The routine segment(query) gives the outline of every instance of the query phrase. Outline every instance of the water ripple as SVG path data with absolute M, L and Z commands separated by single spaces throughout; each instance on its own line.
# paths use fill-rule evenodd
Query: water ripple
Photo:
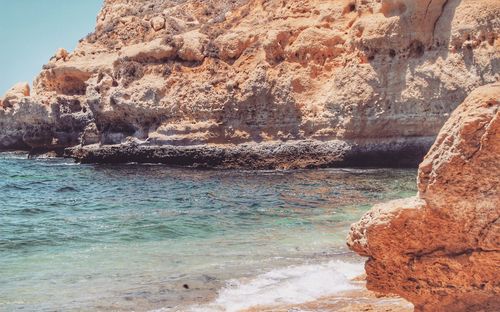
M 58 159 L 28 160 L 21 156 L 0 154 L 0 296 L 3 302 L 16 302 L 26 300 L 25 304 L 6 306 L 6 310 L 101 310 L 110 302 L 116 302 L 119 310 L 143 310 L 137 302 L 147 297 L 147 301 L 179 303 L 189 294 L 196 298 L 214 294 L 228 277 L 258 272 L 277 263 L 295 263 L 328 256 L 344 247 L 344 239 L 350 223 L 355 220 L 375 202 L 415 195 L 415 170 L 378 170 L 344 169 L 281 171 L 196 171 L 160 166 L 126 165 L 122 166 L 90 165 L 81 166 Z M 182 287 L 189 283 L 191 293 Z

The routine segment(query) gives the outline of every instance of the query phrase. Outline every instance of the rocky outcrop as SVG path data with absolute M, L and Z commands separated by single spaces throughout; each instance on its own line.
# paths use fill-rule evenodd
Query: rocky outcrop
M 14 106 L 14 104 L 17 104 L 23 97 L 27 97 L 30 96 L 30 87 L 28 83 L 26 82 L 22 82 L 24 83 L 19 83 L 15 85 L 10 89 L 7 91 L 5 95 L 1 98 L 0 107 L 6 109 L 4 108 L 9 108 Z
M 72 147 L 67 154 L 81 160 L 106 161 L 109 150 L 116 153 L 115 159 L 126 159 L 131 151 L 174 149 L 181 154 L 184 150 L 201 149 L 223 151 L 210 157 L 229 157 L 249 143 L 256 152 L 261 148 L 302 145 L 306 141 L 327 147 L 336 141 L 341 143 L 333 150 L 345 149 L 341 157 L 332 157 L 317 164 L 376 163 L 385 161 L 388 155 L 402 165 L 416 165 L 427 151 L 451 111 L 476 87 L 498 80 L 500 69 L 500 44 L 497 37 L 500 29 L 500 5 L 497 1 L 479 0 L 411 0 L 326 1 L 234 0 L 212 1 L 106 0 L 98 18 L 95 32 L 81 41 L 74 52 L 58 51 L 36 79 L 32 95 L 0 110 L 0 148 L 33 147 L 59 148 Z M 296 164 L 310 164 L 316 155 L 303 150 Z M 236 163 L 231 159 L 219 159 L 217 163 Z M 348 151 L 368 151 L 354 155 Z M 255 157 L 246 153 L 249 162 Z
M 307 140 L 284 142 L 243 143 L 229 146 L 223 145 L 206 145 L 180 146 L 162 145 L 162 146 L 143 144 L 133 141 L 118 145 L 110 145 L 104 146 L 97 144 L 68 148 L 65 152 L 83 163 L 117 163 L 132 162 L 161 163 L 179 166 L 190 166 L 202 168 L 220 168 L 275 169 L 314 168 L 335 167 L 340 165 L 347 166 L 374 166 L 394 167 L 409 166 L 420 153 L 427 148 L 429 143 L 427 138 L 420 140 L 414 140 L 411 144 L 404 140 L 396 140 L 383 142 L 377 141 L 364 141 L 363 144 L 347 143 L 345 141 L 335 140 L 324 142 L 313 140 Z
M 415 198 L 400 200 L 376 206 L 352 227 L 348 242 L 349 247 L 361 255 L 369 258 L 366 264 L 368 288 L 377 292 L 398 294 L 414 303 L 417 311 L 497 311 L 500 307 L 500 282 L 498 272 L 500 261 L 500 196 L 499 180 L 500 174 L 500 82 L 476 89 L 456 110 L 442 129 L 434 145 L 420 166 L 419 175 L 419 195 Z

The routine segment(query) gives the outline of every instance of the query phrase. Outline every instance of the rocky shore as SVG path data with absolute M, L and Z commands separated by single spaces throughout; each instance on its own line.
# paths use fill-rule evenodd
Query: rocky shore
M 81 40 L 73 53 L 60 48 L 36 78 L 32 88 L 27 82 L 14 85 L 0 100 L 0 151 L 24 150 L 34 156 L 47 153 L 85 163 L 157 163 L 204 168 L 285 169 L 351 166 L 356 167 L 419 167 L 418 180 L 419 193 L 416 197 L 377 205 L 352 227 L 347 246 L 366 258 L 367 289 L 386 295 L 398 295 L 412 303 L 417 311 L 500 311 L 500 180 L 500 1 L 482 0 L 206 0 L 105 0 L 94 32 Z M 332 309 L 336 299 L 326 298 L 301 306 L 305 309 Z M 377 311 L 379 307 L 347 302 L 342 311 Z M 398 300 L 385 311 L 406 311 L 412 308 Z
M 28 150 L 34 155 L 50 151 L 86 162 L 132 162 L 151 161 L 179 165 L 214 167 L 295 168 L 347 165 L 376 166 L 417 166 L 449 115 L 472 90 L 499 79 L 500 53 L 498 35 L 500 28 L 500 5 L 497 1 L 443 0 L 324 1 L 320 0 L 296 1 L 261 0 L 211 1 L 106 0 L 97 20 L 95 32 L 81 40 L 73 53 L 60 48 L 37 77 L 32 88 L 26 83 L 16 84 L 0 101 L 0 150 Z
M 430 138 L 402 139 L 383 142 L 373 140 L 355 141 L 350 142 L 334 140 L 324 142 L 311 140 L 280 142 L 249 143 L 234 145 L 202 145 L 188 146 L 150 145 L 143 143 L 128 143 L 117 145 L 90 145 L 65 149 L 65 156 L 73 158 L 82 163 L 124 163 L 128 162 L 147 163 L 159 163 L 177 166 L 188 166 L 204 168 L 289 169 L 313 168 L 351 166 L 360 167 L 368 166 L 375 167 L 379 166 L 388 167 L 416 167 L 418 159 L 423 157 L 434 139 Z
M 348 242 L 349 247 L 359 254 L 368 258 L 366 265 L 368 288 L 381 293 L 398 294 L 415 304 L 415 311 L 497 311 L 500 307 L 500 282 L 498 272 L 500 260 L 500 190 L 499 186 L 500 164 L 500 82 L 476 89 L 454 112 L 439 134 L 436 142 L 420 166 L 418 177 L 419 195 L 414 198 L 377 205 L 352 227 Z

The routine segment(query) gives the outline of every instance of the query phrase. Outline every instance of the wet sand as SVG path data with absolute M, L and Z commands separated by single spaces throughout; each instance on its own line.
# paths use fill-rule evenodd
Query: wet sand
M 387 297 L 379 297 L 373 292 L 366 289 L 364 281 L 359 281 L 355 283 L 363 284 L 363 289 L 352 291 L 339 293 L 334 296 L 324 297 L 317 300 L 300 304 L 287 304 L 279 306 L 260 306 L 241 311 L 243 312 L 413 312 L 413 305 L 407 301 L 397 296 Z

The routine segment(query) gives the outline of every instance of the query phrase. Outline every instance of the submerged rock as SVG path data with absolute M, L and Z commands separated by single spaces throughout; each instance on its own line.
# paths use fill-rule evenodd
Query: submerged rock
M 450 114 L 472 89 L 497 80 L 500 69 L 500 51 L 497 37 L 500 29 L 500 5 L 497 1 L 477 0 L 319 1 L 254 1 L 242 0 L 204 1 L 106 0 L 98 17 L 95 32 L 82 40 L 72 54 L 61 50 L 44 68 L 34 83 L 34 96 L 26 97 L 11 105 L 0 110 L 0 149 L 43 145 L 61 148 L 97 144 L 107 151 L 111 146 L 140 141 L 152 146 L 172 148 L 194 146 L 224 145 L 229 149 L 242 144 L 262 144 L 268 142 L 324 142 L 325 146 L 337 140 L 349 145 L 354 141 L 368 142 L 366 149 L 392 141 L 404 141 L 416 151 L 412 163 L 419 163 L 430 145 L 422 146 L 421 141 L 435 136 Z M 375 157 L 359 154 L 360 163 L 370 163 Z M 315 156 L 313 152 L 294 155 L 306 161 Z
M 368 288 L 377 292 L 398 294 L 414 303 L 417 311 L 497 311 L 500 307 L 500 282 L 498 272 L 500 261 L 500 196 L 499 178 L 500 174 L 500 82 L 477 89 L 458 107 L 444 126 L 435 143 L 419 168 L 419 195 L 414 198 L 377 205 L 352 227 L 348 242 L 349 247 L 360 255 L 370 257 L 366 263 Z

